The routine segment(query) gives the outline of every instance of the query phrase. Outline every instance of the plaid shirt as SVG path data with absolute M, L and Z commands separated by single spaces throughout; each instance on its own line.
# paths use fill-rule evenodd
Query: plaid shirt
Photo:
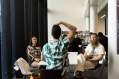
M 56 40 L 52 42 L 46 43 L 43 47 L 43 48 L 42 52 L 46 62 L 47 62 L 48 66 L 47 64 L 46 69 L 62 69 L 63 65 L 63 59 L 67 52 L 67 48 L 69 40 L 67 37 L 63 36 L 61 36 L 59 40 Z

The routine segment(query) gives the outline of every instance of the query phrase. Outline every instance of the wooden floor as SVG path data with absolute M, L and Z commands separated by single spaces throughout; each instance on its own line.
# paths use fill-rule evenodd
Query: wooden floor
M 108 79 L 108 67 L 105 67 L 102 72 L 100 72 L 97 70 L 92 70 L 84 72 L 83 75 L 84 78 L 81 79 Z M 75 79 L 73 75 L 73 72 L 68 72 L 60 79 Z M 45 79 L 46 77 L 44 78 L 40 78 L 40 76 L 34 76 L 34 78 L 29 78 L 32 79 Z M 48 74 L 47 75 L 47 79 L 50 79 L 51 74 L 52 73 Z M 15 79 L 24 79 L 22 78 L 12 78 Z M 52 74 L 52 76 L 57 76 L 53 74 Z M 46 76 L 45 74 L 44 76 Z

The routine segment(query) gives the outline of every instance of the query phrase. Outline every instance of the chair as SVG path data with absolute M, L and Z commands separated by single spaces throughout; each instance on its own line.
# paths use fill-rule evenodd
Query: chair
M 26 60 L 25 61 L 22 57 L 17 60 L 16 61 L 14 64 L 15 66 L 14 65 L 14 70 L 17 71 L 20 69 L 22 76 L 23 74 L 23 79 L 28 79 L 28 76 L 31 76 L 33 74 L 30 70 L 30 67 Z

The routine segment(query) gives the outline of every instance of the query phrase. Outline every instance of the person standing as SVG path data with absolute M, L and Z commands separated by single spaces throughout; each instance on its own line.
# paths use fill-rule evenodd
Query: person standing
M 61 74 L 63 67 L 64 59 L 67 54 L 67 50 L 68 50 L 67 48 L 70 41 L 74 36 L 76 31 L 76 27 L 72 25 L 65 22 L 62 22 L 62 21 L 58 23 L 54 25 L 53 24 L 52 31 L 53 41 L 46 43 L 43 47 L 42 53 L 44 58 L 48 65 L 46 66 L 46 70 L 52 70 L 50 71 L 54 70 L 56 71 L 55 76 L 59 78 L 53 78 L 56 79 L 61 79 Z M 62 35 L 62 33 L 61 29 L 62 25 L 63 25 L 69 29 L 71 31 L 68 31 L 67 35 Z

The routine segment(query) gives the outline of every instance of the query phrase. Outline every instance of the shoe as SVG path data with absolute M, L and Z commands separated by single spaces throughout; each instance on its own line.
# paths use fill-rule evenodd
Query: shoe
M 74 74 L 74 79 L 83 79 L 82 72 L 80 71 L 76 71 Z

